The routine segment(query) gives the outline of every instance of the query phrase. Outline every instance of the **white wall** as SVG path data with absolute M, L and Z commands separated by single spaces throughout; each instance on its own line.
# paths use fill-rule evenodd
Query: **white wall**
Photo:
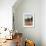
M 42 46 L 46 46 L 46 0 L 42 0 L 41 3 L 41 34 Z
M 10 29 L 12 28 L 12 8 L 13 4 L 17 1 L 15 0 L 0 0 L 0 27 L 6 27 Z
M 23 36 L 26 40 L 27 37 L 27 39 L 31 39 L 35 41 L 36 46 L 41 46 L 41 36 L 40 31 L 41 33 L 40 24 L 40 7 L 41 9 L 40 5 L 41 7 L 40 0 L 23 0 L 22 4 L 21 2 L 20 5 L 17 6 L 17 9 L 16 7 L 12 10 L 14 10 L 14 14 L 15 24 L 15 28 L 19 31 L 17 32 L 22 32 L 23 34 Z M 31 12 L 29 11 L 33 12 L 35 19 L 34 17 L 35 23 L 34 27 L 30 28 L 23 27 L 23 13 L 27 11 Z M 15 6 L 15 5 L 14 4 L 14 6 Z

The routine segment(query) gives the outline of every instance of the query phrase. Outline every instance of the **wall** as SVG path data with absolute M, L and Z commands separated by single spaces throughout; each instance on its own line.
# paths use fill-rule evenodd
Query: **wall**
M 12 8 L 13 4 L 17 1 L 15 0 L 0 0 L 0 27 L 6 27 L 10 29 L 12 28 Z
M 23 0 L 17 7 L 13 7 L 14 16 L 15 22 L 14 21 L 15 27 L 16 30 L 17 28 L 18 32 L 22 32 L 23 34 L 24 39 L 27 39 L 25 38 L 29 39 L 34 40 L 36 45 L 37 46 L 41 46 L 41 36 L 40 31 L 41 33 L 40 24 L 40 10 L 41 6 L 40 8 L 41 3 L 40 5 L 40 0 Z M 33 12 L 35 19 L 34 17 L 35 24 L 34 22 L 34 27 L 30 28 L 23 27 L 23 13 L 27 11 L 31 12 L 29 11 Z M 15 4 L 14 6 L 16 6 Z
M 42 0 L 41 3 L 41 23 L 40 21 L 41 25 L 41 36 L 42 46 L 46 46 L 46 0 Z

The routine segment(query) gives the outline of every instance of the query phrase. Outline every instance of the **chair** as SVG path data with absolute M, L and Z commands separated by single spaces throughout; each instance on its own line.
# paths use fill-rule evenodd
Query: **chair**
M 22 44 L 22 33 L 15 33 L 15 38 L 16 46 L 21 46 Z

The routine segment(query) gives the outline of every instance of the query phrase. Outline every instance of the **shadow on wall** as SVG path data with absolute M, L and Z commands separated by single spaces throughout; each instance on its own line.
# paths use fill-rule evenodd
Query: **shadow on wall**
M 39 0 L 36 1 L 36 0 L 24 0 L 22 3 L 20 3 L 20 5 L 17 4 L 17 7 L 15 7 L 16 5 L 14 3 L 13 12 L 14 12 L 14 24 L 15 24 L 15 27 L 18 30 L 18 32 L 22 32 L 23 33 L 23 36 L 25 40 L 27 38 L 27 39 L 31 39 L 35 41 L 36 46 L 41 46 L 41 38 L 40 38 L 40 35 L 39 36 L 37 36 L 37 34 L 35 35 L 35 33 L 37 33 L 37 31 L 40 33 L 40 26 L 39 26 L 40 22 L 39 21 L 40 18 L 39 18 L 39 14 L 38 13 L 39 12 L 39 7 L 40 7 L 39 2 L 40 2 Z M 26 27 L 23 26 L 23 14 L 24 12 L 28 12 L 29 11 L 29 12 L 31 11 L 33 14 L 34 15 L 34 12 L 35 12 L 35 28 L 29 28 L 29 27 L 26 28 Z M 28 36 L 27 36 L 28 33 Z M 31 32 L 31 33 L 30 32 Z M 37 38 L 38 37 L 38 38 Z

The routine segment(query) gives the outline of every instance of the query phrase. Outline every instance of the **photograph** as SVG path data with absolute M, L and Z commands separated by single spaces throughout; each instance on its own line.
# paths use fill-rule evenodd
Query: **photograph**
M 32 27 L 33 25 L 33 17 L 32 13 L 24 13 L 23 17 L 23 21 L 24 27 Z

